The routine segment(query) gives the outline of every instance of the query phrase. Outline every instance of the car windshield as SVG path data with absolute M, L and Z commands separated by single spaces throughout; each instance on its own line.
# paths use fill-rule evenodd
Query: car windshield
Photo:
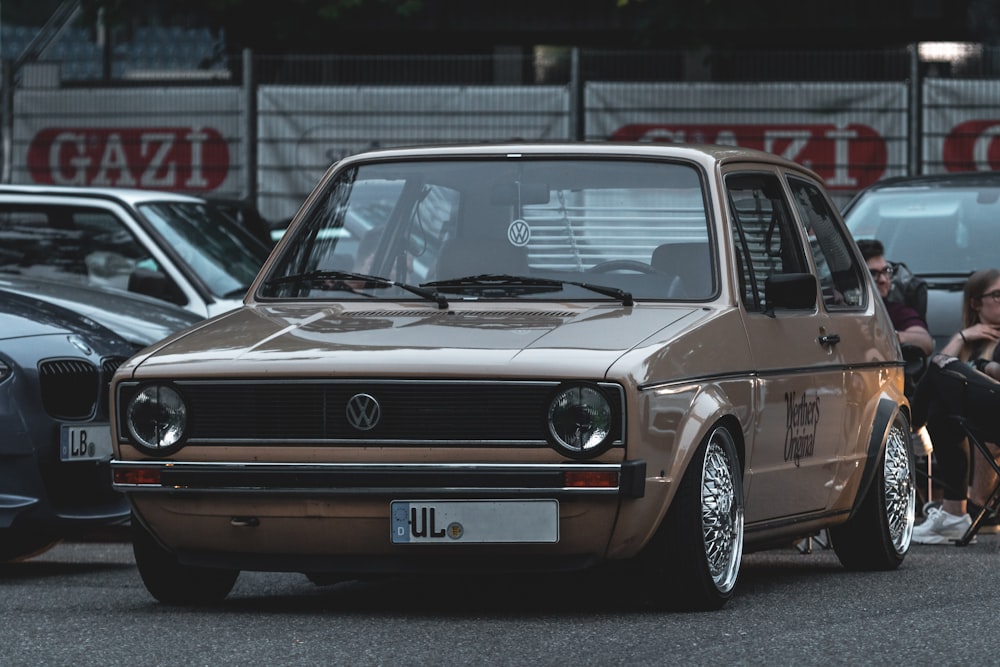
M 903 261 L 915 273 L 926 275 L 968 274 L 975 270 L 997 265 L 996 249 L 1000 244 L 1000 188 L 966 187 L 900 188 L 879 189 L 866 193 L 850 206 L 845 215 L 845 220 L 855 239 L 876 238 L 884 244 L 886 257 L 893 261 Z
M 425 292 L 446 296 L 448 301 L 485 298 L 540 299 L 562 298 L 587 299 L 705 300 L 714 294 L 712 254 L 703 182 L 699 171 L 690 164 L 639 161 L 503 157 L 495 159 L 444 159 L 364 164 L 343 169 L 329 180 L 291 232 L 294 236 L 262 284 L 258 297 L 322 299 L 427 298 Z
M 267 249 L 251 239 L 229 218 L 205 204 L 182 202 L 155 202 L 141 204 L 136 207 L 207 287 L 214 296 L 227 297 L 245 292 L 259 271 L 267 256 Z

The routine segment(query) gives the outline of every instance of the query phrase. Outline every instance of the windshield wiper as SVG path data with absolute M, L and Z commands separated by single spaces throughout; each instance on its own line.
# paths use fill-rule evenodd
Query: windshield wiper
M 463 291 L 473 288 L 483 288 L 487 289 L 529 291 L 533 288 L 546 288 L 541 291 L 549 291 L 549 289 L 560 289 L 567 285 L 576 286 L 606 296 L 619 299 L 625 307 L 634 305 L 634 299 L 632 294 L 618 288 L 581 282 L 519 276 L 504 274 L 481 274 L 459 278 L 423 283 L 423 287 L 432 287 L 439 291 Z
M 322 270 L 276 277 L 265 281 L 264 286 L 271 286 L 294 283 L 312 283 L 328 281 L 339 281 L 328 288 L 345 290 L 358 293 L 356 289 L 342 282 L 349 280 L 360 281 L 364 283 L 363 287 L 397 287 L 428 300 L 436 302 L 440 309 L 448 309 L 448 302 L 445 296 L 437 291 L 394 281 L 383 277 L 351 272 Z

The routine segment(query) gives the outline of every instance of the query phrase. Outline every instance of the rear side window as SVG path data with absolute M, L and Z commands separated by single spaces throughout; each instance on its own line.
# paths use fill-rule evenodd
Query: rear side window
M 850 247 L 849 242 L 823 192 L 815 184 L 790 176 L 788 183 L 792 193 L 792 201 L 806 236 L 816 267 L 825 305 L 829 309 L 856 308 L 862 305 L 863 293 L 863 274 Z

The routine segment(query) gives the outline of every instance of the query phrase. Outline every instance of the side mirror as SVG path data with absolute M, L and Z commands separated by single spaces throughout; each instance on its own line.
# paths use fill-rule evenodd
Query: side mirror
M 144 268 L 137 268 L 130 273 L 127 287 L 128 291 L 137 293 L 167 301 L 179 305 L 186 305 L 187 300 L 165 273 Z
M 789 273 L 785 274 L 775 274 L 765 279 L 765 289 L 766 307 L 769 312 L 777 309 L 800 310 L 815 310 L 817 306 L 817 293 L 818 283 L 816 277 L 810 273 Z

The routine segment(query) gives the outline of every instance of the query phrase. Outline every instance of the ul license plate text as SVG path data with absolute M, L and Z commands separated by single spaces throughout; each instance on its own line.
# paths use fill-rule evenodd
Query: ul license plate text
M 558 500 L 512 501 L 494 500 L 482 501 L 392 501 L 391 506 L 391 538 L 393 543 L 557 543 L 559 538 L 559 519 Z
M 110 459 L 112 452 L 110 429 L 108 424 L 93 423 L 82 426 L 73 426 L 63 425 L 61 429 L 60 448 L 60 457 L 61 461 L 101 460 Z

